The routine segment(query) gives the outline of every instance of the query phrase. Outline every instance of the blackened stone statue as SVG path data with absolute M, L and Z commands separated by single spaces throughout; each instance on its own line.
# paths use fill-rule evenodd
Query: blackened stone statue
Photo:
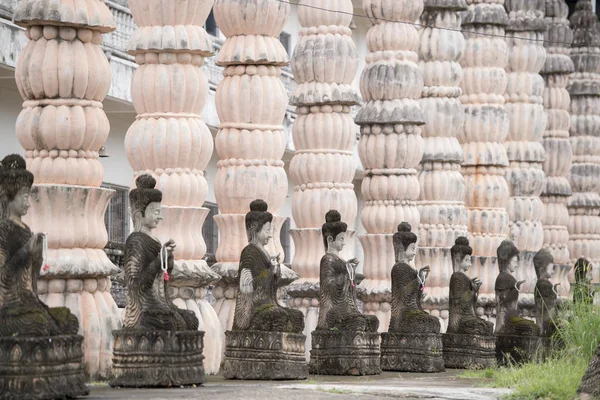
M 493 334 L 493 324 L 477 316 L 475 311 L 478 295 L 482 282 L 477 278 L 470 279 L 465 273 L 471 266 L 471 260 L 472 250 L 466 237 L 458 237 L 451 249 L 452 264 L 454 271 L 450 281 L 449 298 L 449 321 L 447 331 L 443 336 L 443 354 L 446 368 L 485 368 L 495 365 L 495 338 Z
M 576 262 L 574 266 L 575 283 L 573 285 L 573 299 L 574 303 L 589 304 L 593 304 L 594 296 L 594 291 L 592 290 L 591 277 L 593 265 L 584 257 L 580 257 Z
M 533 260 L 537 278 L 534 294 L 536 315 L 536 322 L 540 330 L 541 337 L 551 337 L 556 329 L 555 320 L 556 322 L 556 308 L 558 296 L 556 288 L 561 283 L 553 284 L 549 280 L 554 274 L 555 268 L 554 259 L 551 253 L 547 249 L 542 249 L 535 255 Z
M 271 256 L 265 248 L 272 236 L 271 224 L 273 216 L 268 210 L 268 204 L 259 199 L 250 203 L 250 210 L 246 215 L 245 221 L 249 244 L 242 250 L 238 272 L 239 288 L 234 317 L 233 329 L 226 332 L 226 347 L 223 374 L 227 379 L 258 379 L 263 380 L 306 379 L 308 375 L 308 368 L 305 357 L 304 317 L 301 311 L 284 307 L 279 304 L 277 292 L 286 282 L 281 271 L 287 268 L 279 263 L 279 256 Z
M 173 304 L 166 294 L 174 264 L 173 252 L 176 244 L 171 240 L 164 244 L 157 238 L 153 236 L 152 231 L 162 219 L 161 207 L 162 191 L 155 189 L 156 181 L 151 175 L 143 174 L 136 179 L 137 188 L 130 191 L 130 205 L 135 231 L 126 239 L 124 260 L 125 282 L 128 289 L 128 297 L 123 319 L 123 329 L 114 331 L 113 376 L 110 385 L 120 387 L 164 387 L 200 384 L 204 382 L 203 353 L 203 332 L 198 330 L 198 319 L 192 311 L 182 310 Z
M 377 331 L 379 322 L 376 316 L 360 314 L 356 301 L 356 287 L 364 277 L 356 273 L 357 259 L 346 261 L 339 257 L 339 252 L 343 249 L 348 225 L 342 221 L 338 211 L 330 210 L 326 215 L 326 221 L 322 228 L 323 241 L 326 253 L 321 259 L 320 268 L 319 316 L 316 330 L 312 334 L 312 344 L 310 364 L 310 372 L 314 374 L 331 375 L 369 375 L 381 373 L 380 364 L 379 337 Z
M 444 363 L 442 355 L 442 339 L 440 333 L 440 321 L 435 317 L 430 315 L 422 309 L 421 304 L 426 279 L 429 272 L 429 266 L 424 267 L 417 271 L 409 264 L 414 258 L 416 251 L 417 236 L 411 232 L 411 225 L 404 221 L 398 227 L 398 231 L 393 236 L 393 242 L 396 259 L 396 263 L 392 269 L 392 285 L 391 318 L 388 333 L 382 333 L 382 370 L 414 372 L 435 372 L 444 371 Z
M 595 353 L 590 362 L 577 391 L 580 400 L 592 399 L 596 399 L 600 398 L 600 343 L 596 348 Z
M 20 155 L 9 155 L 0 162 L 0 399 L 50 399 L 88 395 L 83 368 L 82 336 L 77 334 L 79 327 L 78 319 L 65 307 L 50 308 L 37 297 L 37 280 L 45 263 L 46 239 L 45 234 L 33 233 L 22 220 L 29 207 L 29 195 L 35 178 L 26 168 L 25 160 Z
M 519 251 L 511 240 L 504 240 L 497 249 L 497 255 L 500 272 L 495 282 L 496 304 L 496 324 L 495 333 L 497 337 L 496 348 L 497 363 L 504 364 L 510 359 L 518 363 L 524 361 L 531 360 L 543 352 L 543 344 L 540 338 L 540 329 L 534 322 L 524 318 L 519 315 L 518 303 L 520 287 L 525 281 L 518 281 L 512 276 L 519 264 Z

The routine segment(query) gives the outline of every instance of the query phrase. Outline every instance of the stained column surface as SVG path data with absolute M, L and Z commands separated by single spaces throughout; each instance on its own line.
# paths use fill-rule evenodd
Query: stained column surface
M 219 279 L 218 275 L 209 268 L 203 258 L 207 250 L 202 233 L 202 227 L 209 210 L 203 207 L 209 188 L 204 173 L 213 151 L 212 135 L 200 115 L 208 97 L 208 80 L 202 69 L 205 57 L 213 56 L 213 48 L 210 37 L 202 27 L 213 5 L 213 0 L 163 0 L 157 4 L 143 0 L 130 0 L 129 5 L 137 28 L 130 41 L 129 51 L 139 65 L 133 75 L 131 89 L 134 107 L 138 115 L 125 136 L 125 150 L 136 177 L 148 172 L 156 178 L 159 188 L 163 193 L 162 210 L 164 219 L 154 233 L 164 243 L 172 238 L 176 243 L 174 270 L 170 278 L 169 295 L 178 307 L 194 311 L 199 319 L 199 329 L 204 332 L 205 373 L 217 373 L 220 365 L 223 334 L 217 315 L 205 298 L 207 285 Z
M 473 265 L 468 274 L 478 277 L 484 283 L 480 289 L 478 315 L 486 314 L 489 319 L 494 309 L 494 285 L 498 270 L 496 256 L 496 250 L 499 245 L 509 234 L 509 218 L 507 210 L 509 202 L 509 190 L 505 176 L 505 171 L 509 163 L 504 143 L 507 137 L 509 128 L 509 115 L 505 107 L 504 95 L 508 81 L 505 69 L 508 59 L 508 47 L 504 37 L 507 17 L 503 1 L 485 0 L 467 0 L 468 10 L 463 14 L 462 29 L 466 39 L 466 48 L 461 63 L 463 70 L 463 78 L 460 85 L 462 92 L 460 99 L 465 108 L 464 128 L 460 131 L 458 137 L 463 149 L 462 171 L 466 184 L 465 204 L 467 208 L 469 238 L 473 251 Z
M 241 251 L 248 243 L 245 225 L 245 215 L 249 210 L 250 201 L 261 198 L 268 203 L 270 212 L 274 214 L 272 239 L 267 247 L 272 255 L 280 254 L 283 262 L 283 250 L 279 240 L 280 230 L 286 218 L 277 215 L 288 193 L 288 182 L 282 159 L 286 146 L 286 140 L 282 124 L 288 104 L 287 92 L 280 78 L 282 66 L 288 64 L 288 56 L 278 37 L 284 26 L 289 13 L 289 2 L 273 0 L 216 0 L 213 11 L 219 29 L 227 37 L 217 57 L 217 64 L 224 67 L 224 79 L 219 83 L 216 93 L 216 106 L 220 122 L 215 144 L 219 159 L 214 185 L 215 195 L 220 213 L 215 217 L 219 230 L 220 238 L 213 269 L 222 277 L 213 292 L 216 301 L 215 308 L 224 331 L 232 328 L 237 290 L 236 280 Z M 282 273 L 288 274 L 289 270 L 282 265 Z
M 573 70 L 573 63 L 569 55 L 573 34 L 568 21 L 568 7 L 564 0 L 545 0 L 545 18 L 547 25 L 544 44 L 547 56 L 541 73 L 545 81 L 543 100 L 547 116 L 547 122 L 542 142 L 545 152 L 545 158 L 543 169 L 546 175 L 546 184 L 541 196 L 545 208 L 543 223 L 544 245 L 553 255 L 557 274 L 553 282 L 562 284 L 557 288 L 561 297 L 569 297 L 570 289 L 568 276 L 572 266 L 568 248 L 569 236 L 568 228 L 569 218 L 567 202 L 572 192 L 570 184 L 567 178 L 572 163 L 572 150 L 569 138 L 570 118 L 570 97 L 567 88 L 569 75 Z
M 415 25 L 395 21 L 418 22 L 423 10 L 423 0 L 397 0 L 393 2 L 382 0 L 363 0 L 363 10 L 374 25 L 368 30 L 366 65 L 362 73 L 360 87 L 364 103 L 355 120 L 360 127 L 359 154 L 365 173 L 361 189 L 365 204 L 360 217 L 367 234 L 359 238 L 364 250 L 364 274 L 366 278 L 359 287 L 359 295 L 364 304 L 365 313 L 377 316 L 380 320 L 379 331 L 387 331 L 390 315 L 391 270 L 395 262 L 392 240 L 392 236 L 401 222 L 406 221 L 417 231 L 420 219 L 416 201 L 419 197 L 420 187 L 416 169 L 421 161 L 424 150 L 424 141 L 421 134 L 424 117 L 419 102 L 423 89 L 423 77 L 418 65 L 419 35 Z
M 424 81 L 422 97 L 419 101 L 424 117 L 422 132 L 424 139 L 424 151 L 418 176 L 421 191 L 418 206 L 420 217 L 418 250 L 416 263 L 418 268 L 430 265 L 431 273 L 428 279 L 424 305 L 434 316 L 441 317 L 443 328 L 447 323 L 448 311 L 449 282 L 453 271 L 450 250 L 458 236 L 467 236 L 467 214 L 464 202 L 466 190 L 465 180 L 460 171 L 464 153 L 457 137 L 464 124 L 464 108 L 459 99 L 462 92 L 459 86 L 463 76 L 462 68 L 459 63 L 465 50 L 465 39 L 460 31 L 463 11 L 467 9 L 466 0 L 425 0 L 420 30 L 419 65 Z
M 68 306 L 81 323 L 79 333 L 84 335 L 85 372 L 92 381 L 109 377 L 112 361 L 112 330 L 120 328 L 119 311 L 110 293 L 110 275 L 118 271 L 103 252 L 108 237 L 104 222 L 104 214 L 114 191 L 101 188 L 103 171 L 98 152 L 109 134 L 110 126 L 102 105 L 111 83 L 111 72 L 108 60 L 101 48 L 102 34 L 116 29 L 112 14 L 101 0 L 72 1 L 62 0 L 50 3 L 40 0 L 21 0 L 14 13 L 14 22 L 26 28 L 26 35 L 29 40 L 18 60 L 14 77 L 24 102 L 16 123 L 17 138 L 24 149 L 28 169 L 35 175 L 35 182 L 30 199 L 31 207 L 24 221 L 36 232 L 45 232 L 48 238 L 47 268 L 42 269 L 37 288 L 41 299 L 50 307 Z
M 290 231 L 295 247 L 292 269 L 302 277 L 288 288 L 291 306 L 302 310 L 305 316 L 306 353 L 310 351 L 311 332 L 315 329 L 318 315 L 318 297 L 320 261 L 325 252 L 321 231 L 327 211 L 334 209 L 339 211 L 348 228 L 343 258 L 350 259 L 354 244 L 354 223 L 357 213 L 357 201 L 352 182 L 356 171 L 356 165 L 353 154 L 357 128 L 350 113 L 352 105 L 358 104 L 358 96 L 352 86 L 358 67 L 358 55 L 349 26 L 352 20 L 353 5 L 351 0 L 301 0 L 298 5 L 298 16 L 302 28 L 299 33 L 299 41 L 294 51 L 291 64 L 297 87 L 289 102 L 295 106 L 297 115 L 293 128 L 293 136 L 295 152 L 290 164 L 290 176 L 295 185 L 292 200 L 292 211 L 296 228 Z
M 576 5 L 576 9 L 570 19 L 571 27 L 573 31 L 573 40 L 570 55 L 574 65 L 574 71 L 569 77 L 568 89 L 571 99 L 570 108 L 571 122 L 569 131 L 573 157 L 568 177 L 574 195 L 568 200 L 569 224 L 569 251 L 572 264 L 582 255 L 594 264 L 593 275 L 595 283 L 600 280 L 600 272 L 598 266 L 600 259 L 600 199 L 599 195 L 600 187 L 600 118 L 598 111 L 600 107 L 600 25 L 589 0 L 579 0 Z

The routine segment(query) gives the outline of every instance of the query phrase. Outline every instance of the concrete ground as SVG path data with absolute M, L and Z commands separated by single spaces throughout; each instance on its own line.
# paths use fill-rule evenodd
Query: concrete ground
M 498 389 L 482 388 L 479 381 L 457 377 L 461 371 L 450 370 L 444 373 L 428 374 L 383 372 L 380 376 L 356 377 L 311 376 L 305 381 L 238 381 L 226 380 L 221 376 L 208 376 L 205 385 L 195 388 L 143 389 L 114 389 L 105 384 L 93 384 L 88 400 L 114 399 L 165 400 L 194 399 L 227 400 L 267 400 L 271 399 L 298 400 L 363 399 L 367 400 L 382 399 L 429 399 L 452 400 L 476 400 L 499 399 L 511 391 L 507 389 Z

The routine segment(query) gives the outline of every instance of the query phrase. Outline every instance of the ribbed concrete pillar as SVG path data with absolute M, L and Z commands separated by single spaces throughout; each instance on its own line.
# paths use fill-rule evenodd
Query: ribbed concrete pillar
M 112 330 L 120 328 L 119 311 L 110 293 L 110 275 L 118 271 L 103 251 L 108 239 L 104 223 L 104 213 L 114 192 L 100 187 L 103 181 L 103 168 L 98 153 L 110 132 L 109 122 L 103 110 L 102 102 L 109 90 L 111 79 L 110 65 L 101 47 L 102 34 L 116 29 L 112 15 L 102 0 L 68 1 L 21 0 L 15 10 L 14 21 L 27 29 L 25 34 L 29 40 L 18 60 L 14 77 L 24 102 L 16 124 L 16 135 L 25 152 L 27 167 L 36 177 L 31 197 L 31 208 L 25 220 L 34 232 L 45 232 L 48 236 L 48 270 L 41 271 L 37 288 L 41 299 L 51 307 L 68 306 L 80 322 L 80 333 L 84 335 L 85 373 L 93 380 L 108 378 L 112 363 Z
M 571 114 L 570 137 L 573 154 L 573 160 L 569 175 L 573 196 L 568 200 L 569 222 L 569 251 L 572 264 L 579 257 L 584 256 L 594 264 L 593 275 L 595 282 L 599 282 L 600 272 L 598 267 L 600 260 L 600 197 L 598 193 L 600 189 L 600 109 L 600 25 L 589 0 L 579 0 L 576 5 L 576 9 L 570 20 L 573 31 L 573 41 L 570 55 L 574 65 L 574 71 L 569 78 L 568 90 L 571 98 L 570 110 Z
M 418 65 L 419 35 L 416 26 L 395 21 L 418 22 L 423 10 L 423 0 L 363 0 L 363 9 L 374 25 L 367 33 L 367 45 L 369 52 L 366 58 L 367 65 L 361 75 L 361 93 L 365 103 L 355 119 L 360 126 L 362 135 L 359 142 L 359 155 L 365 170 L 362 191 L 365 203 L 360 217 L 367 234 L 359 238 L 364 250 L 364 274 L 366 278 L 359 287 L 359 295 L 364 304 L 364 312 L 378 317 L 380 321 L 379 331 L 387 331 L 390 317 L 391 270 L 395 262 L 392 236 L 401 222 L 407 221 L 417 233 L 420 218 L 417 206 L 420 190 L 416 169 L 421 161 L 424 149 L 421 126 L 424 122 L 421 108 L 418 101 L 423 91 L 423 77 Z
M 541 143 L 546 125 L 546 115 L 543 105 L 544 81 L 539 73 L 546 61 L 546 51 L 543 45 L 544 33 L 546 26 L 544 19 L 545 0 L 506 0 L 505 5 L 509 18 L 506 30 L 506 41 L 508 46 L 509 60 L 506 66 L 508 84 L 505 93 L 506 108 L 510 118 L 509 130 L 505 145 L 510 164 L 505 175 L 511 196 L 508 205 L 510 238 L 520 251 L 519 266 L 514 274 L 516 279 L 526 281 L 521 287 L 520 302 L 533 308 L 533 291 L 537 280 L 533 263 L 533 257 L 542 246 L 544 235 L 542 225 L 544 214 L 544 207 L 540 197 L 546 182 L 546 177 L 542 167 L 545 157 L 544 147 Z
M 562 298 L 569 295 L 570 288 L 568 276 L 572 267 L 568 246 L 569 238 L 568 226 L 569 220 L 567 201 L 573 191 L 567 178 L 572 163 L 572 150 L 569 138 L 570 116 L 569 112 L 570 98 L 567 88 L 569 75 L 573 70 L 573 63 L 569 56 L 573 36 L 568 19 L 568 7 L 564 0 L 545 0 L 545 18 L 548 28 L 544 36 L 547 58 L 541 73 L 545 81 L 544 98 L 544 106 L 547 116 L 547 123 L 542 142 L 546 156 L 543 168 L 546 175 L 546 185 L 541 196 L 545 209 L 543 222 L 544 238 L 544 246 L 552 253 L 556 267 L 556 276 L 553 281 L 562 283 L 557 289 Z
M 425 124 L 422 128 L 425 146 L 419 174 L 420 196 L 418 205 L 420 216 L 417 267 L 430 265 L 431 273 L 427 281 L 425 308 L 431 310 L 432 315 L 442 318 L 442 326 L 447 325 L 448 313 L 449 280 L 453 272 L 450 251 L 457 237 L 467 235 L 467 214 L 464 202 L 466 189 L 465 181 L 460 171 L 464 153 L 456 135 L 464 128 L 464 108 L 459 99 L 461 92 L 459 85 L 463 75 L 459 62 L 465 50 L 465 40 L 461 31 L 461 13 L 468 8 L 465 0 L 425 0 L 425 7 L 421 20 L 423 26 L 420 31 L 419 63 L 424 82 L 422 97 L 419 102 L 423 112 Z
M 292 269 L 302 277 L 286 290 L 291 297 L 290 305 L 303 311 L 305 317 L 306 353 L 310 351 L 311 332 L 316 328 L 318 314 L 318 294 L 320 261 L 325 252 L 321 231 L 326 212 L 332 209 L 338 210 L 349 226 L 345 249 L 341 256 L 347 259 L 352 257 L 354 242 L 354 223 L 357 212 L 357 201 L 352 182 L 354 178 L 356 167 L 353 154 L 357 128 L 350 113 L 350 107 L 358 103 L 358 96 L 351 85 L 358 69 L 358 55 L 349 26 L 352 20 L 353 5 L 351 0 L 299 0 L 298 15 L 302 28 L 299 33 L 299 42 L 294 51 L 291 66 L 298 87 L 289 102 L 296 107 L 297 117 L 293 127 L 295 154 L 291 161 L 289 169 L 291 178 L 295 184 L 292 202 L 292 212 L 297 229 L 290 230 L 295 249 Z
M 462 168 L 467 188 L 465 200 L 468 216 L 468 226 L 470 242 L 473 249 L 473 265 L 469 275 L 478 277 L 484 283 L 480 289 L 478 314 L 483 315 L 484 311 L 489 319 L 495 306 L 494 284 L 498 273 L 496 250 L 502 240 L 508 237 L 509 232 L 507 207 L 509 202 L 509 191 L 505 176 L 505 170 L 509 163 L 504 143 L 508 135 L 509 123 L 509 116 L 504 104 L 504 95 L 507 85 L 507 75 L 505 69 L 508 59 L 508 48 L 504 38 L 507 15 L 502 3 L 491 0 L 467 0 L 469 7 L 463 18 L 462 29 L 467 41 L 465 53 L 461 62 L 463 68 L 462 93 L 460 99 L 465 108 L 465 121 L 464 128 L 459 134 L 459 140 L 463 147 L 464 158 Z
M 224 331 L 232 328 L 237 290 L 235 283 L 241 251 L 248 243 L 245 225 L 245 215 L 249 210 L 250 201 L 261 198 L 268 203 L 270 212 L 274 214 L 272 239 L 268 250 L 273 256 L 280 252 L 283 261 L 283 250 L 279 240 L 280 230 L 285 218 L 277 215 L 288 193 L 288 182 L 282 159 L 287 144 L 282 124 L 288 103 L 286 90 L 280 78 L 281 66 L 288 64 L 288 56 L 278 37 L 286 22 L 290 6 L 286 1 L 272 0 L 216 0 L 213 11 L 219 29 L 227 38 L 217 57 L 217 64 L 224 67 L 224 78 L 218 85 L 216 95 L 216 106 L 220 121 L 219 130 L 215 141 L 219 162 L 214 184 L 215 195 L 220 212 L 215 218 L 219 228 L 220 239 L 216 255 L 217 263 L 212 267 L 222 278 L 213 292 L 216 302 L 215 307 Z

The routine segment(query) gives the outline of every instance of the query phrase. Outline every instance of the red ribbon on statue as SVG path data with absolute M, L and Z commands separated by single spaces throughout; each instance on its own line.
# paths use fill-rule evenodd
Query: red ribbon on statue
M 43 268 L 44 273 L 45 272 L 50 269 L 50 266 L 47 264 L 45 264 Z
M 424 292 L 425 288 L 425 287 L 424 283 L 421 287 L 421 292 Z
M 169 273 L 166 271 L 164 271 L 164 281 L 169 281 L 170 279 Z

